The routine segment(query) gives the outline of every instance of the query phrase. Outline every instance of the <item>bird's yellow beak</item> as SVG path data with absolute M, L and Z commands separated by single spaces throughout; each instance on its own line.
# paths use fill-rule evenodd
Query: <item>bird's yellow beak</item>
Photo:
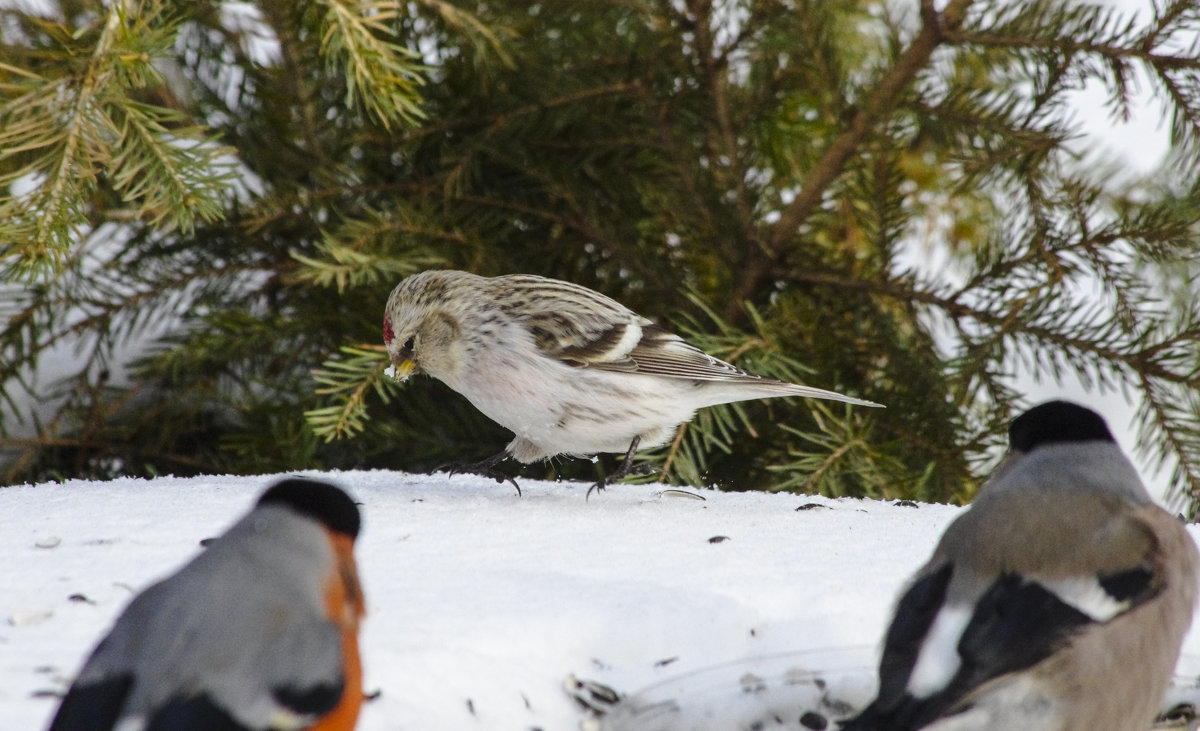
M 406 359 L 397 363 L 394 362 L 389 370 L 389 375 L 402 382 L 407 380 L 411 376 L 415 369 L 416 365 L 412 359 Z

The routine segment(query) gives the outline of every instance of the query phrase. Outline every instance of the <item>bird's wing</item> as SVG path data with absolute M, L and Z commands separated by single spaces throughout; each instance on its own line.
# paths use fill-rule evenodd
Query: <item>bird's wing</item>
M 531 275 L 510 275 L 494 278 L 497 285 L 496 300 L 503 310 L 529 330 L 538 349 L 548 356 L 578 366 L 609 366 L 619 369 L 636 369 L 627 358 L 642 336 L 642 328 L 651 323 L 613 299 L 580 285 Z
M 711 381 L 746 381 L 765 382 L 769 380 L 748 373 L 733 365 L 707 354 L 664 329 L 651 325 L 643 329 L 642 338 L 628 355 L 637 365 L 637 372 L 669 377 Z
M 953 710 L 975 690 L 994 678 L 1033 667 L 1067 645 L 1075 634 L 1098 622 L 1042 585 L 1011 574 L 997 578 L 978 601 L 960 615 L 964 621 L 956 621 L 955 612 L 962 609 L 940 604 L 935 607 L 925 603 L 935 591 L 941 575 L 933 573 L 915 584 L 900 601 L 900 611 L 917 608 L 920 613 L 906 617 L 899 612 L 886 638 L 881 667 L 881 689 L 876 699 L 860 716 L 844 726 L 844 731 L 901 730 L 920 729 Z M 1114 579 L 1143 585 L 1145 577 L 1121 576 Z
M 71 731 L 75 729 L 93 729 L 99 731 L 113 730 L 128 711 L 138 683 L 138 659 L 142 649 L 141 641 L 146 636 L 140 630 L 153 622 L 154 610 L 163 595 L 169 592 L 169 579 L 149 587 L 136 597 L 122 613 L 113 628 L 93 650 L 64 699 L 50 727 L 51 731 Z
M 544 354 L 574 366 L 605 370 L 699 380 L 744 381 L 766 381 L 704 352 L 610 298 L 579 285 L 527 275 L 503 276 L 505 299 L 513 303 L 507 310 L 530 330 L 537 346 Z
M 127 673 L 110 676 L 92 683 L 73 685 L 62 702 L 50 726 L 48 731 L 112 731 L 115 727 L 133 684 L 133 675 Z
M 1021 552 L 1022 560 L 1004 559 L 988 540 L 1002 531 L 982 510 L 971 519 L 974 507 L 949 529 L 931 566 L 922 572 L 901 598 L 887 635 L 880 667 L 880 691 L 874 703 L 844 729 L 850 731 L 918 729 L 947 713 L 983 684 L 995 678 L 1032 667 L 1070 643 L 1073 636 L 1093 625 L 1106 622 L 1153 598 L 1162 590 L 1162 576 L 1155 555 L 1157 545 L 1149 528 L 1134 514 L 1116 514 L 1104 525 L 1091 524 L 1101 543 L 1115 535 L 1132 554 L 1113 565 L 1110 545 L 1091 552 L 1084 542 L 1075 550 Z M 943 548 L 968 531 L 982 537 L 983 543 L 968 559 L 955 560 L 956 550 Z M 979 561 L 1004 560 L 995 566 L 1027 565 L 1030 571 L 980 570 Z M 1077 562 L 1074 574 L 1060 571 L 1063 557 Z M 1042 573 L 1029 566 L 1029 556 L 1037 557 Z M 967 585 L 970 602 L 954 595 Z M 1070 497 L 1056 511 L 1071 512 Z M 1034 519 L 1009 523 L 1037 523 Z M 1111 563 L 1097 564 L 1098 556 Z M 1044 543 L 1044 531 L 1036 539 Z
M 230 731 L 257 731 L 242 723 L 218 703 L 205 691 L 195 695 L 182 695 L 174 697 L 158 708 L 156 713 L 146 721 L 141 731 L 206 731 L 218 729 Z
M 622 324 L 597 333 L 594 340 L 577 346 L 562 348 L 552 356 L 573 365 L 611 371 L 704 381 L 772 382 L 771 380 L 750 374 L 687 343 L 676 335 L 647 321 L 636 325 Z
M 51 728 L 55 731 L 78 729 L 112 729 L 120 718 L 131 714 L 147 718 L 147 729 L 234 728 L 255 724 L 244 717 L 250 708 L 273 708 L 275 717 L 317 718 L 337 706 L 344 690 L 340 631 L 322 617 L 298 613 L 291 597 L 278 597 L 269 602 L 243 594 L 231 603 L 228 589 L 240 583 L 226 573 L 219 585 L 193 585 L 197 591 L 179 591 L 167 581 L 138 597 L 91 657 L 68 694 Z
M 232 677 L 206 678 L 197 693 L 178 690 L 156 706 L 148 724 L 147 731 L 161 730 L 225 728 L 259 728 L 270 722 L 272 727 L 304 727 L 337 707 L 345 689 L 345 679 L 340 663 L 340 636 L 329 622 L 311 620 L 306 622 L 289 622 L 288 630 L 272 641 L 247 650 L 250 661 L 241 663 L 231 671 Z M 270 718 L 246 718 L 251 708 L 271 707 Z M 316 677 L 311 671 L 314 667 L 325 667 Z M 275 607 L 276 617 L 281 607 Z
M 134 716 L 148 719 L 149 728 L 189 728 L 224 713 L 243 725 L 264 725 L 272 714 L 294 717 L 318 716 L 336 707 L 344 686 L 340 628 L 311 606 L 311 600 L 290 590 L 286 582 L 272 582 L 280 573 L 280 562 L 291 560 L 288 545 L 254 545 L 262 511 L 255 511 L 176 574 L 152 586 L 136 597 L 88 660 L 67 697 L 86 699 L 68 704 L 61 729 L 70 729 L 75 707 L 91 697 L 112 705 L 117 717 Z M 242 532 L 242 542 L 226 540 L 236 531 Z
M 927 648 L 934 652 L 953 652 L 957 654 L 957 671 L 951 674 L 942 669 L 941 687 L 920 699 L 908 693 L 904 699 L 912 704 L 906 715 L 917 729 L 944 715 L 974 690 L 993 678 L 1029 668 L 1044 660 L 1069 643 L 1073 635 L 1095 621 L 1041 585 L 1014 575 L 1003 575 L 996 579 L 973 607 L 966 625 L 952 647 Z M 914 666 L 908 678 L 911 686 L 920 667 Z M 935 623 L 951 608 L 944 606 Z M 938 658 L 930 662 L 945 663 L 947 658 Z M 917 663 L 926 659 L 918 654 Z
M 153 675 L 173 674 L 181 686 L 202 689 L 211 704 L 244 722 L 263 723 L 264 718 L 245 719 L 249 709 L 275 708 L 271 713 L 313 719 L 335 708 L 343 692 L 344 679 L 341 631 L 293 581 L 271 579 L 308 573 L 313 556 L 302 553 L 291 540 L 281 540 L 289 530 L 311 532 L 314 527 L 283 513 L 266 513 L 261 508 L 251 514 L 170 581 L 177 583 L 168 599 L 170 605 L 157 612 L 153 630 L 165 635 L 161 643 L 186 642 L 186 646 L 168 646 L 172 660 L 150 660 Z M 169 708 L 186 700 L 174 686 L 160 689 L 153 707 Z M 208 710 L 198 706 L 189 710 L 199 713 Z M 275 521 L 265 529 L 265 521 Z
M 893 620 L 887 632 L 880 667 L 880 688 L 870 714 L 863 714 L 868 718 L 878 712 L 892 712 L 904 701 L 909 677 L 926 636 L 945 599 L 946 590 L 952 573 L 952 565 L 946 564 L 925 572 L 911 584 L 898 601 Z M 861 728 L 868 729 L 874 727 L 868 724 Z
M 762 396 L 797 396 L 828 399 L 865 406 L 880 407 L 876 403 L 817 388 L 756 376 L 702 351 L 608 297 L 581 286 L 531 275 L 512 275 L 493 279 L 503 283 L 494 295 L 499 306 L 527 328 L 540 352 L 572 367 L 700 381 L 731 383 L 756 386 Z

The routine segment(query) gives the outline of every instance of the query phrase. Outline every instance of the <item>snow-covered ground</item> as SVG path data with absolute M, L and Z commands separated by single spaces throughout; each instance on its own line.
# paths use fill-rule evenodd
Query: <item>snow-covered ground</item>
M 572 731 L 589 717 L 563 690 L 568 674 L 631 693 L 678 677 L 641 698 L 676 698 L 684 709 L 706 704 L 728 713 L 735 702 L 805 669 L 872 678 L 874 657 L 894 599 L 904 579 L 925 560 L 944 527 L 961 508 L 802 496 L 691 490 L 699 499 L 665 492 L 657 485 L 617 485 L 585 502 L 586 484 L 521 481 L 524 496 L 483 477 L 371 472 L 306 473 L 343 485 L 362 505 L 365 526 L 356 551 L 370 611 L 362 637 L 367 690 L 380 694 L 365 706 L 358 728 L 454 731 L 458 729 Z M 201 551 L 199 540 L 221 534 L 275 480 L 274 476 L 135 479 L 0 488 L 0 699 L 0 726 L 6 729 L 43 729 L 79 664 L 134 593 Z M 1184 649 L 1189 677 L 1200 675 L 1200 639 L 1194 632 Z

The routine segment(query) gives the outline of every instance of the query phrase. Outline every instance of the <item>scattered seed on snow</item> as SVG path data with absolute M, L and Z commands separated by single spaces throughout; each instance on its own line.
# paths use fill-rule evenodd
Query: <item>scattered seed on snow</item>
M 704 501 L 708 500 L 704 496 L 684 490 L 676 489 L 665 489 L 658 493 L 660 497 L 664 497 L 687 498 L 695 500 Z
M 44 622 L 53 616 L 53 612 L 44 610 L 28 610 L 30 611 L 16 612 L 8 616 L 8 622 L 11 626 L 18 627 L 35 625 Z

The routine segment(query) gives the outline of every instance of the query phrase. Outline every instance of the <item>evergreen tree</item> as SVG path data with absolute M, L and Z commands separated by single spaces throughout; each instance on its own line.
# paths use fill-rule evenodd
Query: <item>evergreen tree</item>
M 312 467 L 425 469 L 496 452 L 509 435 L 432 379 L 389 380 L 379 330 L 386 295 L 404 275 L 432 267 L 543 274 L 588 285 L 673 328 L 704 349 L 754 372 L 863 396 L 889 406 L 877 411 L 792 400 L 705 409 L 669 446 L 647 457 L 678 483 L 940 500 L 968 500 L 1003 442 L 1005 422 L 1028 403 L 1013 388 L 1016 369 L 1138 395 L 1144 458 L 1177 461 L 1173 485 L 1194 503 L 1200 492 L 1200 417 L 1196 272 L 1200 111 L 1199 8 L 1164 0 L 1136 18 L 1074 0 L 889 3 L 846 0 L 623 2 L 263 2 L 67 1 L 54 18 L 3 10 L 0 125 L 0 276 L 6 281 L 0 347 L 5 481 L 79 475 L 271 471 Z M 1136 85 L 1144 82 L 1171 121 L 1172 159 L 1146 180 L 1115 174 L 1112 162 L 1081 152 L 1071 95 L 1088 83 L 1106 90 L 1113 120 L 1126 115 Z M 598 468 L 583 460 L 560 460 L 522 474 L 589 478 Z M 34 374 L 62 374 L 50 389 L 38 386 L 39 415 L 19 419 Z

